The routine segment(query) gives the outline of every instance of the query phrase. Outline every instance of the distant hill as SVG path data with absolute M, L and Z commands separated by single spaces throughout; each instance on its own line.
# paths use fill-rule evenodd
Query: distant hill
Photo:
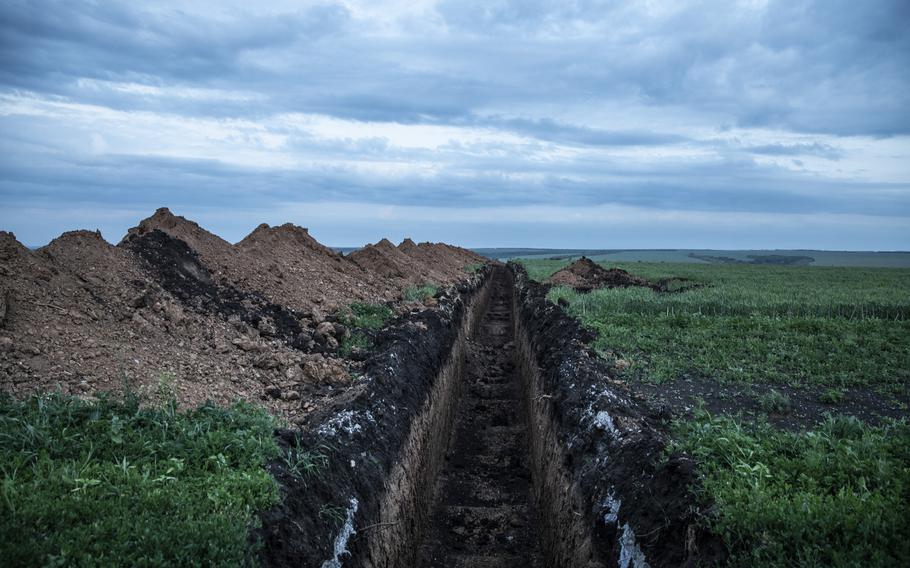
M 772 250 L 726 250 L 704 249 L 554 249 L 532 248 L 474 248 L 473 251 L 486 257 L 502 260 L 517 258 L 542 259 L 571 259 L 585 256 L 600 261 L 633 262 L 653 262 L 750 264 L 834 266 L 895 267 L 910 268 L 910 251 L 885 252 L 871 251 Z

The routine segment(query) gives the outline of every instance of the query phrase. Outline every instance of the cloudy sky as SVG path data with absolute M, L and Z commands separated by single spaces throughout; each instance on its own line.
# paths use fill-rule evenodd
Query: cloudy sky
M 742 0 L 738 1 L 486 0 L 128 2 L 4 0 L 0 6 L 0 229 L 13 230 L 22 242 L 40 246 L 67 228 L 98 228 L 113 243 L 135 222 L 164 205 L 235 242 L 261 222 L 301 224 L 324 243 L 348 247 L 383 237 L 443 240 L 471 246 L 589 247 L 910 249 L 910 4 L 905 0 Z

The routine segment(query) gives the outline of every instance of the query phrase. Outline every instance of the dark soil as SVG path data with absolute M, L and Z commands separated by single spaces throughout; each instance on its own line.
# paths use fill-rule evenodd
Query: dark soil
M 350 390 L 308 416 L 301 431 L 279 431 L 278 436 L 284 447 L 323 452 L 328 456 L 327 466 L 313 475 L 296 475 L 283 460 L 274 462 L 269 467 L 281 486 L 282 502 L 261 515 L 262 525 L 256 536 L 265 542 L 259 560 L 265 566 L 319 566 L 332 557 L 333 541 L 340 531 L 340 523 L 326 511 L 350 510 L 352 497 L 358 502 L 353 520 L 356 531 L 347 544 L 344 566 L 360 566 L 367 563 L 367 535 L 384 528 L 376 522 L 389 473 L 402 458 L 414 416 L 428 397 L 437 374 L 449 356 L 461 321 L 465 316 L 465 300 L 469 299 L 483 280 L 478 278 L 473 283 L 460 285 L 457 296 L 440 298 L 439 308 L 414 313 L 395 321 L 377 334 L 375 353 L 364 365 L 364 375 Z
M 829 389 L 817 386 L 796 387 L 787 385 L 762 384 L 721 383 L 708 377 L 690 376 L 659 384 L 634 379 L 629 381 L 630 388 L 638 395 L 648 400 L 653 405 L 665 408 L 667 412 L 675 415 L 688 416 L 696 407 L 702 407 L 714 414 L 739 415 L 749 419 L 766 419 L 774 426 L 792 431 L 811 429 L 824 419 L 829 414 L 854 416 L 864 422 L 874 425 L 880 424 L 887 419 L 900 419 L 906 416 L 910 398 L 885 396 L 870 388 L 858 387 L 841 390 L 841 401 L 826 400 L 826 393 Z M 775 405 L 768 403 L 768 396 L 773 390 L 781 394 L 789 403 Z
M 483 318 L 478 334 L 469 344 L 463 395 L 458 402 L 456 418 L 444 468 L 439 480 L 430 529 L 419 552 L 418 567 L 532 567 L 540 565 L 531 496 L 527 424 L 523 415 L 515 364 L 515 345 L 513 341 L 511 289 L 501 276 L 495 282 L 490 308 Z
M 146 262 L 148 268 L 154 272 L 160 285 L 191 308 L 203 313 L 215 313 L 227 320 L 234 317 L 256 329 L 265 337 L 275 337 L 294 347 L 305 350 L 310 334 L 301 335 L 303 329 L 300 323 L 298 314 L 288 308 L 269 302 L 257 294 L 239 290 L 231 286 L 216 284 L 210 272 L 200 261 L 197 253 L 185 242 L 157 229 L 140 235 L 131 235 L 122 243 Z

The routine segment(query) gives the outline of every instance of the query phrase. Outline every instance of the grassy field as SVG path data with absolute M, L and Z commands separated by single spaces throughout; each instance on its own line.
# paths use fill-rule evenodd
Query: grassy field
M 141 408 L 135 400 L 89 402 L 50 394 L 21 401 L 0 396 L 0 557 L 6 566 L 167 566 L 176 565 L 237 566 L 251 563 L 254 551 L 248 540 L 255 513 L 278 501 L 278 485 L 262 465 L 280 454 L 272 434 L 275 423 L 264 412 L 243 404 L 228 408 L 206 406 L 180 413 L 173 404 L 155 408 Z
M 843 387 L 870 389 L 887 396 L 907 397 L 910 371 L 910 270 L 705 264 L 619 263 L 620 267 L 650 279 L 684 277 L 699 285 L 683 292 L 661 294 L 645 288 L 598 290 L 584 295 L 563 287 L 551 290 L 550 299 L 568 301 L 568 311 L 597 332 L 597 349 L 614 364 L 616 373 L 634 383 L 688 383 L 693 376 L 718 385 L 747 384 L 766 392 L 768 412 L 785 412 L 788 402 L 768 387 L 777 384 L 828 387 L 832 400 L 842 396 Z M 672 426 L 670 451 L 683 450 L 698 459 L 701 485 L 697 490 L 704 504 L 714 503 L 713 513 L 703 520 L 725 539 L 734 566 L 910 566 L 910 425 L 888 419 L 875 427 L 850 417 L 832 416 L 797 431 L 779 431 L 760 417 L 713 415 L 703 409 L 679 415 Z M 532 260 L 523 262 L 532 278 L 544 279 L 568 261 Z
M 551 298 L 568 300 L 570 312 L 599 333 L 597 348 L 612 357 L 631 363 L 626 372 L 658 383 L 691 374 L 723 381 L 821 385 L 833 387 L 868 386 L 891 394 L 906 393 L 910 378 L 910 270 L 898 269 L 667 264 L 637 264 L 619 266 L 651 279 L 675 276 L 691 279 L 698 287 L 683 292 L 660 294 L 645 288 L 602 290 L 583 295 L 566 288 L 553 289 Z M 542 280 L 562 264 L 558 261 L 526 261 L 531 276 Z

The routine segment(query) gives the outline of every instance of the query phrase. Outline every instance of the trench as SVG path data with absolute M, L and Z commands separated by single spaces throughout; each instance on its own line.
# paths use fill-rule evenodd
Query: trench
M 322 486 L 291 480 L 283 486 L 287 496 L 279 507 L 263 516 L 264 564 L 272 566 L 366 567 L 370 568 L 605 567 L 692 566 L 719 558 L 713 536 L 699 527 L 700 511 L 691 501 L 692 462 L 684 456 L 662 459 L 664 440 L 648 410 L 613 386 L 607 369 L 588 346 L 592 335 L 546 298 L 546 288 L 530 280 L 519 266 L 490 266 L 452 297 L 442 299 L 438 309 L 419 312 L 380 332 L 378 351 L 365 365 L 364 379 L 357 391 L 316 418 L 311 429 L 298 433 L 300 446 L 327 444 L 335 449 Z M 344 524 L 339 528 L 320 521 L 320 513 L 326 502 L 347 504 Z
M 372 531 L 361 540 L 355 536 L 350 565 L 374 567 L 463 568 L 528 568 L 574 566 L 601 567 L 592 539 L 588 513 L 578 494 L 578 488 L 564 462 L 566 452 L 553 422 L 552 405 L 540 384 L 541 377 L 527 334 L 517 316 L 520 302 L 512 271 L 496 266 L 468 302 L 456 336 L 419 410 L 413 415 L 398 459 L 384 481 L 385 489 L 376 513 L 363 521 Z
M 423 540 L 418 550 L 416 565 L 420 567 L 540 567 L 536 516 L 533 502 L 527 416 L 517 372 L 513 316 L 512 280 L 506 271 L 497 271 L 493 280 L 490 300 L 476 332 L 467 342 L 458 400 L 454 402 L 454 421 L 446 447 L 441 471 L 436 481 L 432 509 Z

